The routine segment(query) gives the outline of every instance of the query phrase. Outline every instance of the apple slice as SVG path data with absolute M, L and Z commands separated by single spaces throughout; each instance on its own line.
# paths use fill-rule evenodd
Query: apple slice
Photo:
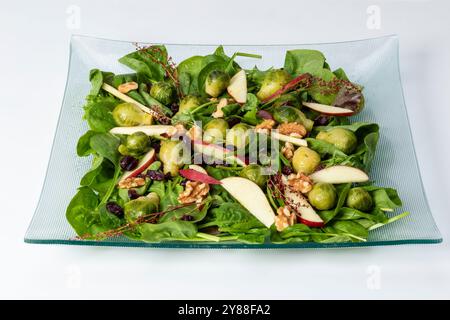
M 176 128 L 174 126 L 166 125 L 151 125 L 147 126 L 143 126 L 123 127 L 116 127 L 111 129 L 109 133 L 116 134 L 130 135 L 137 132 L 143 132 L 147 135 L 149 136 L 153 136 L 157 137 L 165 134 L 170 135 L 174 134 L 176 132 Z
M 137 166 L 134 170 L 129 171 L 125 171 L 119 180 L 119 182 L 124 180 L 128 178 L 132 178 L 135 177 L 141 173 L 146 169 L 147 169 L 150 164 L 154 162 L 156 158 L 156 154 L 154 149 L 150 149 L 143 157 L 139 162 Z
M 275 131 L 271 131 L 271 137 L 277 140 L 288 142 L 292 143 L 293 145 L 300 146 L 306 146 L 308 145 L 306 140 L 304 139 L 299 138 L 281 134 L 279 132 Z
M 320 170 L 313 173 L 309 176 L 314 182 L 318 183 L 318 182 L 334 184 L 347 183 L 352 183 L 365 182 L 369 180 L 369 176 L 363 171 L 357 168 L 351 167 L 349 166 L 337 165 Z
M 315 211 L 304 195 L 298 192 L 291 191 L 288 185 L 287 177 L 283 175 L 282 178 L 282 182 L 284 186 L 284 190 L 285 202 L 294 210 L 300 215 L 299 219 L 301 223 L 302 223 L 310 227 L 316 227 L 320 228 L 324 225 L 324 221 L 321 218 Z
M 228 192 L 244 207 L 268 228 L 275 222 L 275 215 L 264 193 L 258 185 L 248 179 L 240 177 L 229 177 L 221 180 L 222 186 Z
M 232 151 L 215 144 L 210 144 L 206 142 L 198 140 L 193 140 L 194 150 L 201 153 L 218 160 L 225 161 L 230 160 L 242 166 L 246 166 L 245 160 L 240 157 L 235 155 Z
M 247 82 L 246 75 L 244 70 L 242 70 L 237 73 L 231 78 L 230 83 L 227 88 L 228 93 L 233 97 L 235 101 L 242 104 L 246 102 L 247 96 Z
M 351 115 L 355 112 L 354 111 L 344 108 L 327 105 L 320 104 L 311 102 L 303 102 L 303 105 L 311 109 L 326 115 L 339 116 L 347 116 Z
M 198 170 L 192 169 L 181 169 L 183 170 L 179 170 L 180 175 L 189 180 L 196 181 L 208 184 L 221 184 L 221 182 L 212 177 L 205 173 L 199 172 Z
M 207 171 L 202 167 L 198 165 L 192 164 L 193 165 L 189 165 L 188 168 L 194 170 L 195 170 L 201 173 L 206 174 L 207 174 Z

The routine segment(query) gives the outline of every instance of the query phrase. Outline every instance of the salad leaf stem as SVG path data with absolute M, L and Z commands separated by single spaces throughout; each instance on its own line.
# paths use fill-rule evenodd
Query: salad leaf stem
M 220 240 L 220 238 L 216 236 L 205 233 L 199 232 L 197 233 L 197 237 L 212 241 L 217 242 L 221 241 Z
M 120 167 L 117 166 L 115 170 L 115 172 L 108 189 L 104 196 L 103 195 L 102 199 L 97 207 L 98 208 L 107 202 L 113 192 L 118 180 L 120 173 L 121 172 Z
M 400 214 L 388 219 L 389 220 L 385 223 L 378 223 L 370 227 L 368 230 L 371 231 L 378 228 L 388 224 L 396 221 L 409 215 L 411 213 L 407 211 Z

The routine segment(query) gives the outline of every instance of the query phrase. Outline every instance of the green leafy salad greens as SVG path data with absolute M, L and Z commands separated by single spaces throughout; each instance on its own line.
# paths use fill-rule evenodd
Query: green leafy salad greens
M 361 86 L 350 81 L 343 69 L 332 70 L 321 52 L 301 49 L 287 51 L 283 67 L 265 70 L 240 68 L 239 59 L 262 59 L 260 55 L 238 52 L 228 55 L 222 46 L 207 56 L 194 56 L 175 64 L 163 45 L 142 46 L 118 60 L 131 69 L 129 74 L 115 74 L 97 69 L 91 70 L 89 78 L 92 85 L 84 107 L 84 118 L 90 129 L 78 139 L 77 156 L 91 158 L 92 166 L 81 179 L 79 189 L 67 207 L 66 218 L 81 239 L 98 240 L 121 236 L 139 241 L 152 242 L 169 241 L 271 243 L 282 244 L 304 242 L 330 243 L 367 241 L 370 231 L 402 218 L 409 213 L 394 213 L 402 204 L 396 189 L 374 185 L 369 178 L 379 136 L 378 124 L 351 121 L 351 117 L 363 111 L 365 102 Z

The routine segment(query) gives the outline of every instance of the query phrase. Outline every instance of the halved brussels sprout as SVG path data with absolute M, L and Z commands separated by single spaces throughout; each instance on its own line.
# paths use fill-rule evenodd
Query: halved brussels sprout
M 160 200 L 158 195 L 153 192 L 146 196 L 142 196 L 134 200 L 129 201 L 124 205 L 124 209 L 125 217 L 128 222 L 133 222 L 142 216 L 147 215 L 151 213 L 157 212 Z
M 228 131 L 226 139 L 226 144 L 229 145 L 235 146 L 237 149 L 241 149 L 246 147 L 249 142 L 249 130 L 251 130 L 251 126 L 248 125 L 244 123 L 239 123 L 235 125 Z
M 310 174 L 314 172 L 317 167 L 320 163 L 321 159 L 319 154 L 313 150 L 307 147 L 299 147 L 294 153 L 292 160 L 292 164 L 296 172 L 301 172 L 305 174 Z
M 336 128 L 326 131 L 321 131 L 316 137 L 316 139 L 325 141 L 330 143 L 334 145 L 338 149 L 347 154 L 349 154 L 356 148 L 357 144 L 357 139 L 354 133 L 348 129 L 340 128 Z
M 229 85 L 230 79 L 229 75 L 226 72 L 218 70 L 213 70 L 215 71 L 210 72 L 207 77 L 205 81 L 205 92 L 212 97 L 217 97 L 224 92 L 228 85 Z
M 161 141 L 161 145 L 159 153 L 159 158 L 163 165 L 163 170 L 165 174 L 169 173 L 173 176 L 178 175 L 179 168 L 183 165 L 183 144 L 181 141 L 169 140 Z
M 347 195 L 346 204 L 348 207 L 353 208 L 360 211 L 367 212 L 371 209 L 373 205 L 373 201 L 371 195 L 365 190 L 359 187 L 355 187 L 357 188 L 352 188 Z
M 203 99 L 197 96 L 193 95 L 186 95 L 180 102 L 179 108 L 179 112 L 181 112 L 190 111 L 203 104 Z
M 157 83 L 152 85 L 151 89 L 150 90 L 150 95 L 154 98 L 160 102 L 165 105 L 168 105 L 174 102 L 176 97 L 176 91 L 174 87 L 170 84 L 166 82 L 159 82 Z
M 280 106 L 273 109 L 273 116 L 275 120 L 279 123 L 289 123 L 296 122 L 303 125 L 309 133 L 311 131 L 314 124 L 314 120 L 308 119 L 304 113 L 296 108 L 291 106 Z
M 257 94 L 257 96 L 260 100 L 264 100 L 268 98 L 273 94 L 280 89 L 290 81 L 291 77 L 288 72 L 282 69 L 275 69 L 267 72 L 265 76 L 260 89 Z
M 319 210 L 327 210 L 331 209 L 335 206 L 337 197 L 336 190 L 332 184 L 324 183 L 318 183 L 313 186 L 312 190 L 308 194 L 308 199 L 310 203 L 314 207 Z
M 119 146 L 119 152 L 123 155 L 138 155 L 148 151 L 150 148 L 150 138 L 144 133 L 139 131 L 127 136 L 125 143 Z
M 268 176 L 263 174 L 263 169 L 260 165 L 254 164 L 250 164 L 243 169 L 240 174 L 241 177 L 246 178 L 252 181 L 258 185 L 258 186 L 263 187 L 266 183 L 268 179 Z
M 121 103 L 115 107 L 112 113 L 113 117 L 115 121 L 118 126 L 134 126 L 147 125 L 151 125 L 152 121 L 152 116 L 142 111 L 139 107 L 132 103 Z
M 203 140 L 209 143 L 220 143 L 224 141 L 226 136 L 226 131 L 229 127 L 227 122 L 223 119 L 214 119 L 210 121 L 204 126 Z

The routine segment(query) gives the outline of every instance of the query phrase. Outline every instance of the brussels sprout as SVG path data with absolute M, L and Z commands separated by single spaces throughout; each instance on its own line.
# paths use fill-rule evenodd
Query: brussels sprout
M 325 141 L 330 143 L 334 145 L 338 149 L 347 154 L 350 154 L 356 147 L 357 143 L 357 139 L 355 135 L 352 131 L 342 128 L 335 128 L 328 131 L 321 131 L 316 137 L 316 139 Z
M 346 205 L 351 208 L 353 208 L 357 210 L 365 212 L 370 211 L 371 207 L 372 209 L 373 201 L 371 195 L 365 190 L 359 187 L 355 187 L 357 188 L 352 188 L 349 192 L 346 201 Z
M 291 78 L 289 74 L 285 70 L 279 69 L 275 69 L 267 72 L 261 85 L 261 87 L 257 94 L 257 96 L 260 100 L 264 100 L 268 98 L 273 94 L 280 89 L 289 82 Z
M 273 107 L 278 108 L 276 107 L 287 106 L 292 106 L 298 108 L 302 108 L 301 101 L 297 95 L 293 93 L 282 94 L 279 98 L 275 99 L 277 100 L 273 103 Z
M 115 121 L 118 126 L 129 126 L 150 125 L 152 122 L 152 116 L 142 111 L 139 107 L 134 104 L 130 103 L 121 103 L 115 107 L 112 113 L 113 117 Z
M 144 215 L 151 214 L 149 213 L 157 212 L 159 203 L 159 197 L 156 193 L 152 192 L 145 196 L 140 197 L 134 200 L 129 201 L 124 205 L 124 209 L 125 217 L 127 221 L 132 222 Z
M 125 145 L 123 145 L 119 146 L 119 151 L 121 154 L 128 155 L 138 155 L 148 151 L 150 147 L 150 138 L 144 133 L 139 131 L 127 136 L 126 140 Z
M 228 85 L 229 85 L 230 79 L 229 75 L 223 71 L 217 70 L 213 70 L 215 71 L 210 72 L 207 77 L 205 81 L 205 92 L 212 97 L 217 97 L 224 92 Z
M 263 174 L 263 168 L 260 166 L 256 164 L 250 164 L 243 169 L 240 174 L 241 177 L 251 180 L 259 186 L 262 187 L 266 184 L 268 177 L 268 176 Z
M 204 128 L 203 139 L 205 141 L 209 143 L 220 143 L 224 141 L 226 136 L 226 131 L 229 127 L 227 122 L 223 119 L 213 119 L 206 124 Z
M 169 140 L 161 141 L 161 145 L 159 153 L 159 158 L 163 165 L 163 170 L 165 174 L 169 173 L 173 176 L 178 175 L 179 168 L 183 165 L 183 145 L 181 141 Z
M 179 110 L 179 112 L 183 112 L 190 111 L 203 104 L 203 102 L 201 98 L 197 96 L 191 95 L 187 95 L 180 101 Z
M 318 183 L 313 186 L 312 190 L 308 193 L 308 197 L 310 204 L 319 210 L 327 210 L 332 209 L 335 205 L 337 196 L 335 188 L 332 184 L 324 183 Z
M 321 160 L 319 154 L 313 150 L 307 147 L 299 147 L 294 153 L 292 160 L 292 164 L 296 172 L 301 172 L 305 174 L 310 174 L 315 171 Z
M 170 84 L 166 82 L 159 82 L 157 83 L 152 85 L 151 89 L 150 90 L 150 95 L 154 98 L 160 102 L 165 105 L 168 105 L 174 102 L 176 97 L 176 92 L 174 87 Z
M 274 119 L 279 123 L 289 123 L 298 121 L 300 117 L 297 109 L 291 106 L 279 106 L 281 107 L 274 108 L 273 115 Z
M 291 106 L 282 106 L 274 108 L 273 112 L 273 116 L 275 120 L 279 123 L 289 123 L 296 122 L 303 125 L 307 131 L 311 131 L 314 124 L 314 121 L 307 118 L 303 112 Z
M 237 149 L 241 149 L 246 147 L 249 142 L 249 131 L 252 127 L 244 123 L 239 123 L 235 125 L 228 131 L 226 138 L 226 144 L 235 146 Z

